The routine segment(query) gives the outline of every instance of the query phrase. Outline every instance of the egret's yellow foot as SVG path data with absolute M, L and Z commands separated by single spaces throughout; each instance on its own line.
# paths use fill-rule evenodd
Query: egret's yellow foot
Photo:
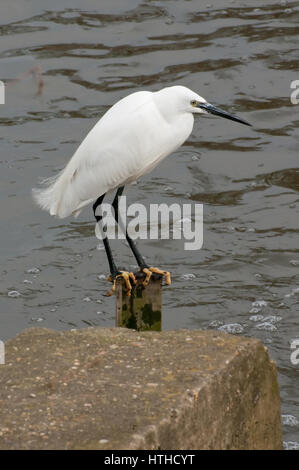
M 131 296 L 132 287 L 131 282 L 132 280 L 133 284 L 137 283 L 136 279 L 133 273 L 131 272 L 123 271 L 119 271 L 115 276 L 109 275 L 107 279 L 109 281 L 113 283 L 111 290 L 106 294 L 106 296 L 110 296 L 115 292 L 117 279 L 122 277 L 124 279 L 126 288 L 127 289 L 126 294 L 127 296 Z
M 171 277 L 170 272 L 161 270 L 161 269 L 154 267 L 150 267 L 146 268 L 143 268 L 142 271 L 146 276 L 142 284 L 144 287 L 147 286 L 153 273 L 160 275 L 164 277 L 165 277 L 165 283 L 168 285 L 172 284 L 171 283 Z

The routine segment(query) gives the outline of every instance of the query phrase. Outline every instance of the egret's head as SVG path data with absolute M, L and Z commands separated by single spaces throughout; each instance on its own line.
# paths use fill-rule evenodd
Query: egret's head
M 169 95 L 173 97 L 177 110 L 181 112 L 190 112 L 194 114 L 211 114 L 235 121 L 246 125 L 251 126 L 251 124 L 244 120 L 213 105 L 207 102 L 205 99 L 186 87 L 182 86 L 174 86 L 169 88 L 164 89 Z

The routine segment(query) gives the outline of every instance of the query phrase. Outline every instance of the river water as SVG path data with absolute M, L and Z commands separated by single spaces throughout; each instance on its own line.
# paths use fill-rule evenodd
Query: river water
M 63 167 L 97 119 L 116 101 L 135 90 L 156 90 L 176 83 L 188 86 L 214 104 L 236 113 L 253 124 L 252 128 L 214 117 L 198 117 L 191 136 L 184 146 L 165 160 L 152 172 L 130 187 L 127 193 L 128 203 L 202 203 L 204 207 L 204 242 L 201 251 L 185 251 L 182 240 L 142 240 L 137 244 L 149 262 L 172 271 L 173 284 L 163 290 L 163 328 L 214 328 L 261 339 L 278 365 L 281 390 L 285 448 L 299 447 L 299 366 L 291 362 L 291 342 L 299 336 L 298 304 L 299 230 L 298 203 L 299 176 L 298 153 L 298 106 L 291 103 L 291 82 L 299 79 L 299 1 L 246 1 L 146 0 L 84 0 L 0 0 L 0 78 L 6 83 L 6 105 L 0 105 L 1 239 L 0 338 L 6 340 L 27 327 L 38 326 L 62 329 L 115 325 L 114 299 L 102 296 L 110 287 L 104 278 L 108 271 L 103 245 L 94 237 L 94 223 L 91 208 L 85 209 L 78 219 L 55 220 L 34 205 L 31 198 L 31 188 L 37 185 L 40 177 L 49 177 Z M 120 266 L 134 268 L 134 261 L 123 240 L 113 243 Z

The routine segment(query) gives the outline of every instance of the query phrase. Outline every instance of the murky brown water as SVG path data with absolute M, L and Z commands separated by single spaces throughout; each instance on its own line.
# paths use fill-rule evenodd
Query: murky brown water
M 44 83 L 42 96 L 36 96 L 36 83 L 30 74 L 7 87 L 6 105 L 0 105 L 1 183 L 1 319 L 1 339 L 7 339 L 30 325 L 62 329 L 93 325 L 110 326 L 114 324 L 114 299 L 102 297 L 108 286 L 101 276 L 108 272 L 104 251 L 94 236 L 94 224 L 91 210 L 85 209 L 78 219 L 55 220 L 33 205 L 30 192 L 40 177 L 50 176 L 65 164 L 88 131 L 108 107 L 126 94 L 139 89 L 156 90 L 172 84 L 184 84 L 215 104 L 236 112 L 255 125 L 251 129 L 217 118 L 198 118 L 191 137 L 186 144 L 128 191 L 129 201 L 178 203 L 199 202 L 204 203 L 204 246 L 199 252 L 183 251 L 183 241 L 140 241 L 139 246 L 151 262 L 172 271 L 173 285 L 164 289 L 163 328 L 218 328 L 259 338 L 265 342 L 278 364 L 285 426 L 285 441 L 299 443 L 299 413 L 298 406 L 299 366 L 290 363 L 290 341 L 299 337 L 298 303 L 299 231 L 298 204 L 299 175 L 298 154 L 298 107 L 290 103 L 290 82 L 299 78 L 298 40 L 299 36 L 299 1 L 254 1 L 250 2 L 219 0 L 210 2 L 167 0 L 84 1 L 80 0 L 0 0 L 0 79 L 7 82 L 38 66 L 43 70 Z M 134 266 L 133 258 L 123 242 L 113 242 L 121 266 Z

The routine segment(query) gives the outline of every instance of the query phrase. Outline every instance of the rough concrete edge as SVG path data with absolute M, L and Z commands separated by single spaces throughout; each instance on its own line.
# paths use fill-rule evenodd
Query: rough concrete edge
M 161 441 L 160 437 L 165 431 L 165 430 L 173 428 L 174 423 L 170 415 L 168 418 L 164 418 L 156 424 L 150 425 L 146 427 L 138 433 L 133 434 L 130 441 L 125 443 L 120 449 L 121 450 L 129 449 L 130 450 L 172 450 L 182 448 L 178 446 L 165 449 L 161 445 Z M 175 423 L 176 430 L 180 427 L 181 422 L 186 421 L 186 415 L 189 415 L 191 420 L 194 415 L 194 404 L 199 398 L 202 393 L 206 394 L 206 390 L 211 383 L 223 378 L 223 374 L 227 373 L 226 368 L 226 364 L 223 364 L 222 368 L 216 372 L 200 385 L 190 390 L 186 390 L 181 399 L 179 404 L 174 411 L 176 412 Z M 239 353 L 247 349 L 249 343 L 254 344 L 256 349 L 261 348 L 265 351 L 265 361 L 272 367 L 273 377 L 276 381 L 279 396 L 280 398 L 277 376 L 277 367 L 274 361 L 270 360 L 268 349 L 261 341 L 255 338 L 248 338 L 247 347 L 241 344 L 238 348 Z M 232 354 L 230 360 L 228 359 L 230 365 L 238 359 Z M 184 450 L 202 450 L 197 447 L 189 447 Z M 277 446 L 277 450 L 282 450 L 282 431 L 281 433 L 281 444 Z M 279 420 L 281 425 L 281 413 L 279 413 Z

